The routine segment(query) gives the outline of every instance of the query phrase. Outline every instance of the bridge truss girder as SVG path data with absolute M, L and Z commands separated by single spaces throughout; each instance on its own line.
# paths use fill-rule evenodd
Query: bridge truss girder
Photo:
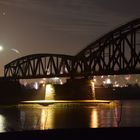
M 136 74 L 140 73 L 140 18 L 136 20 L 131 22 L 125 25 L 124 25 L 117 29 L 107 34 L 98 40 L 91 44 L 86 48 L 76 55 L 75 60 L 74 67 L 73 65 L 74 70 L 73 71 L 75 72 L 74 75 L 84 76 L 101 75 L 123 74 Z
M 69 77 L 72 70 L 72 56 L 65 55 L 51 54 L 32 54 L 34 55 L 29 55 L 18 59 L 13 61 L 6 65 L 5 64 L 4 73 L 5 77 L 12 77 L 18 79 L 22 79 L 39 78 L 49 78 L 58 76 L 59 77 Z
M 108 33 L 94 42 L 89 45 L 75 56 L 64 55 L 56 54 L 35 54 L 26 56 L 13 61 L 8 64 L 4 66 L 4 73 L 5 77 L 11 77 L 19 79 L 34 78 L 40 78 L 63 77 L 78 77 L 83 76 L 85 77 L 97 75 L 103 75 L 126 74 L 140 74 L 140 19 L 136 19 Z

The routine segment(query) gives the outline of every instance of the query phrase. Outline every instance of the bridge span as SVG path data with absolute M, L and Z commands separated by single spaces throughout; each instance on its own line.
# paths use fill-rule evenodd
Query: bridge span
M 17 59 L 13 61 L 6 65 L 5 64 L 4 73 L 5 77 L 13 77 L 19 79 L 39 78 L 48 77 L 46 78 L 55 77 L 70 77 L 70 76 L 72 69 L 72 64 L 73 56 L 71 56 L 60 54 L 33 54 L 31 55 L 25 56 Z
M 15 60 L 9 63 L 4 66 L 4 76 L 14 78 L 21 79 L 36 78 L 40 78 L 47 77 L 45 78 L 56 77 L 85 77 L 97 75 L 101 75 L 124 74 L 140 74 L 140 18 L 139 18 L 125 24 L 110 32 L 106 34 L 97 40 L 90 44 L 84 49 L 76 55 L 72 56 L 60 54 L 34 54 L 22 57 Z

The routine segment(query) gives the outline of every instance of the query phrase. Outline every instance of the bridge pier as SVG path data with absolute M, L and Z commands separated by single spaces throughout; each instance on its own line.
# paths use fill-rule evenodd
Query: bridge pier
M 95 95 L 95 89 L 94 84 L 92 80 L 85 78 L 81 78 L 83 79 L 68 79 L 66 83 L 62 85 L 58 84 L 50 84 L 42 85 L 36 90 L 27 90 L 27 92 L 25 88 L 25 91 L 23 93 L 27 95 L 28 95 L 26 99 L 29 100 L 92 100 L 96 98 Z M 24 99 L 25 101 L 25 97 L 23 94 Z
M 59 100 L 63 99 L 68 100 L 76 100 L 76 99 L 78 100 L 95 99 L 95 91 L 92 83 L 91 80 L 83 78 L 84 79 L 68 79 L 66 83 L 63 85 L 54 85 L 55 89 L 55 97 L 56 101 L 57 99 Z

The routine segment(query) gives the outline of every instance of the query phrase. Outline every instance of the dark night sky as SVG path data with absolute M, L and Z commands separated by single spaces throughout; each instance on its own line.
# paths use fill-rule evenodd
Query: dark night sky
M 8 63 L 12 60 L 25 55 L 36 53 L 56 53 L 74 55 L 84 48 L 89 44 L 104 34 L 129 21 L 140 17 L 140 0 L 0 0 L 0 44 L 5 48 L 0 54 L 0 75 L 3 75 L 3 66 Z M 21 53 L 19 54 L 12 50 L 13 48 L 18 50 Z

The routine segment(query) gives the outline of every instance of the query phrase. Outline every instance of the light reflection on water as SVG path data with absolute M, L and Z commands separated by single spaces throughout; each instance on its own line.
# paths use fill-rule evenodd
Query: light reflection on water
M 140 101 L 138 100 L 134 100 L 132 101 L 122 101 L 122 114 L 120 114 L 120 106 L 121 108 L 119 101 L 113 102 L 113 101 L 109 104 L 103 104 L 81 103 L 59 103 L 53 104 L 46 106 L 44 106 L 36 104 L 30 104 L 26 105 L 22 104 L 15 106 L 0 106 L 0 132 L 13 131 L 34 130 L 56 129 L 57 128 L 89 128 L 110 127 L 118 127 L 118 123 L 121 115 L 121 120 L 120 125 L 119 127 L 126 126 L 140 126 L 140 111 L 139 113 L 140 105 Z
M 5 119 L 3 115 L 0 115 L 0 132 L 5 132 L 5 128 L 4 130 L 5 126 Z
M 91 119 L 90 123 L 91 121 L 90 126 L 92 128 L 98 128 L 98 114 L 96 109 L 92 109 L 91 115 Z

